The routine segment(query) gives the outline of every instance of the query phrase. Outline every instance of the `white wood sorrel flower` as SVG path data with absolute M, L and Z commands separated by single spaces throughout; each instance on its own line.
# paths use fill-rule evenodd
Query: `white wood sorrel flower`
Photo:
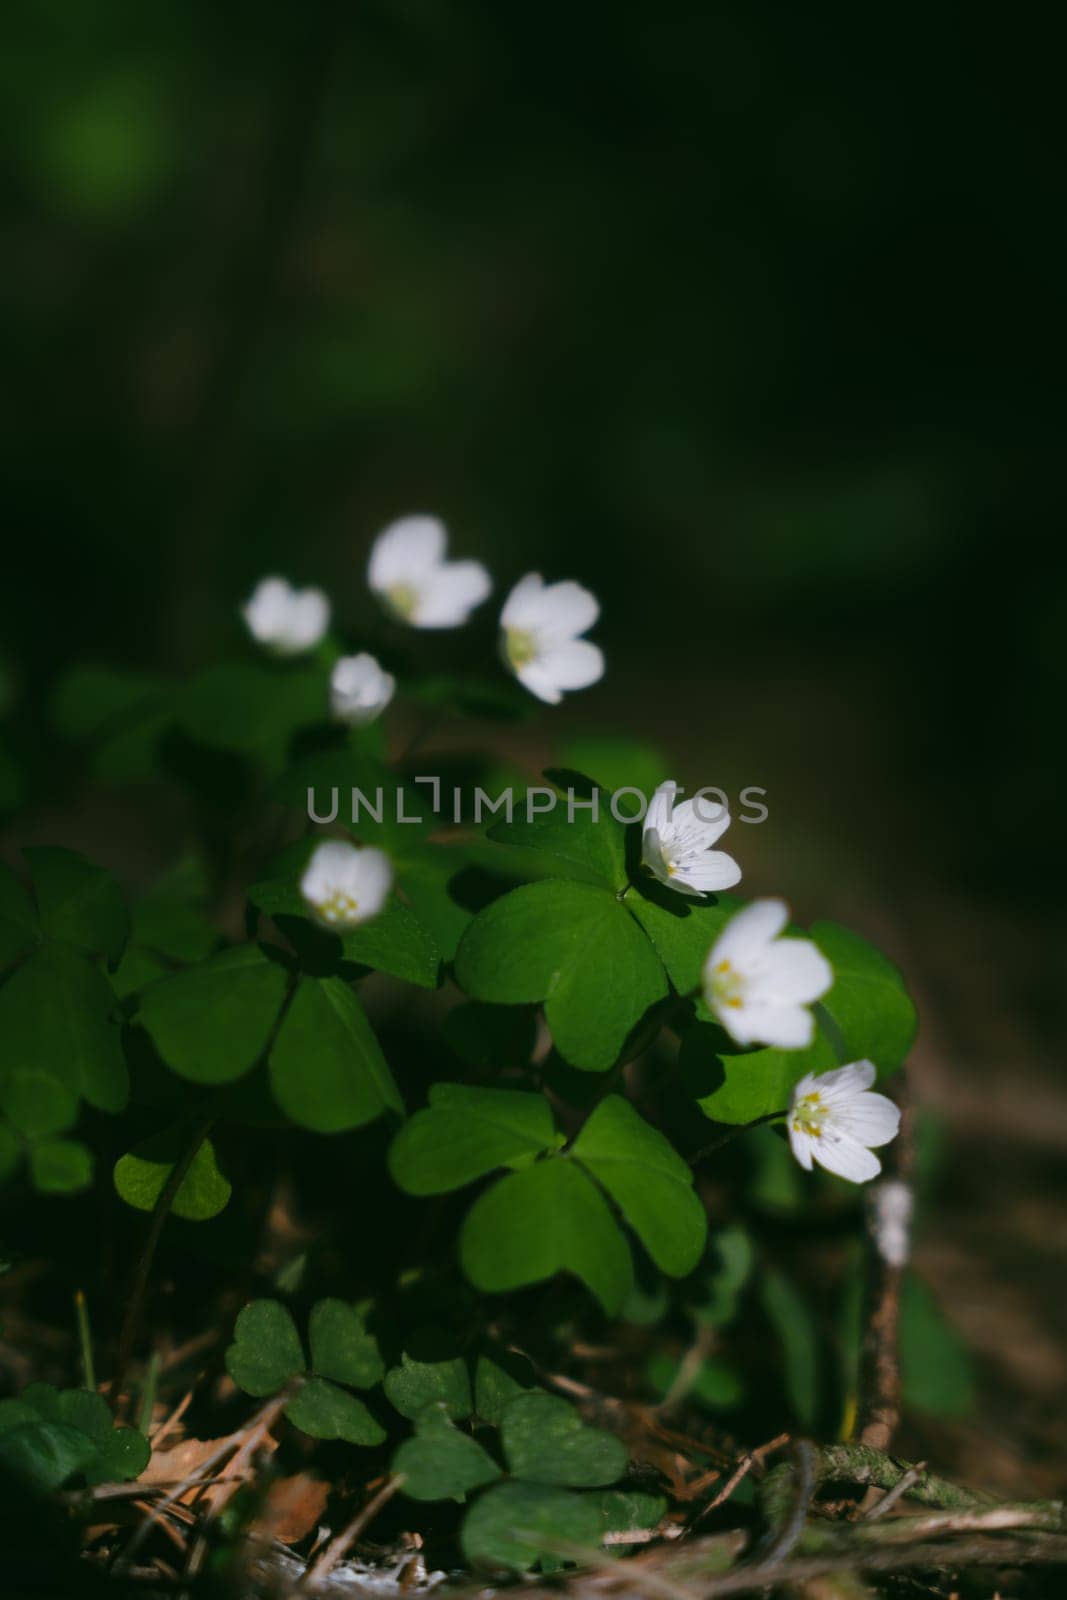
M 316 846 L 300 883 L 301 893 L 319 924 L 335 932 L 346 932 L 377 915 L 383 908 L 392 886 L 393 875 L 391 862 L 385 853 L 375 848 L 355 846 L 344 841 L 330 840 Z
M 453 561 L 446 560 L 447 534 L 443 523 L 434 516 L 412 515 L 397 520 L 379 534 L 372 547 L 367 570 L 368 584 L 393 616 L 417 628 L 436 629 L 456 627 L 466 623 L 472 610 L 487 598 L 492 587 L 486 568 L 475 560 Z
M 730 825 L 731 821 L 727 807 L 703 795 L 674 805 L 679 786 L 672 779 L 657 786 L 644 821 L 642 840 L 642 861 L 659 881 L 685 895 L 695 896 L 732 887 L 741 880 L 741 868 L 729 854 L 711 848 Z
M 375 720 L 387 706 L 394 695 L 396 684 L 395 678 L 383 669 L 375 658 L 366 651 L 354 656 L 341 658 L 334 665 L 330 680 L 330 706 L 333 718 L 354 727 L 366 726 Z
M 868 1092 L 877 1074 L 873 1062 L 861 1060 L 821 1074 L 806 1074 L 795 1087 L 787 1121 L 788 1138 L 794 1155 L 803 1169 L 811 1171 L 813 1160 L 830 1172 L 855 1183 L 866 1182 L 879 1174 L 882 1165 L 871 1149 L 891 1142 L 899 1130 L 901 1112 L 891 1100 L 879 1093 Z
M 604 657 L 599 647 L 580 637 L 599 618 L 599 601 L 580 584 L 568 580 L 546 585 L 539 573 L 526 574 L 511 591 L 501 615 L 501 650 L 505 662 L 528 691 L 546 703 L 559 704 L 565 691 L 589 687 L 604 675 Z
M 707 1004 L 730 1035 L 743 1046 L 757 1043 L 784 1049 L 801 1049 L 811 1044 L 815 1021 L 807 1007 L 832 988 L 834 976 L 830 964 L 811 940 L 779 937 L 789 921 L 788 907 L 779 899 L 756 900 L 732 917 L 709 952 L 703 968 L 703 991 Z
M 325 634 L 330 619 L 330 604 L 325 594 L 317 588 L 295 589 L 283 578 L 272 576 L 260 581 L 249 600 L 242 608 L 242 615 L 254 639 L 273 653 L 280 656 L 294 656 L 313 648 Z

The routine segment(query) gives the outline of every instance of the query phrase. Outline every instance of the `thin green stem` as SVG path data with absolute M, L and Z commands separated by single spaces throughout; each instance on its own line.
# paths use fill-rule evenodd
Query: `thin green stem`
M 147 1435 L 150 1429 L 153 1416 L 161 1362 L 159 1352 L 154 1349 L 150 1356 L 142 1389 L 138 1426 L 140 1431 Z
M 74 1300 L 83 1382 L 83 1387 L 90 1392 L 96 1392 L 96 1382 L 92 1343 L 91 1327 L 85 1293 L 80 1288 L 75 1291 Z
M 113 1407 L 118 1407 L 128 1364 L 141 1322 L 149 1275 L 159 1241 L 177 1195 L 199 1150 L 215 1121 L 216 1114 L 213 1109 L 194 1125 L 189 1142 L 172 1169 L 154 1207 L 143 1246 L 135 1268 L 119 1337 L 114 1370 L 108 1393 Z
M 714 1140 L 704 1146 L 688 1159 L 689 1165 L 694 1168 L 708 1155 L 721 1148 L 739 1136 L 757 1127 L 784 1120 L 787 1114 L 785 1108 L 766 1114 L 747 1123 L 733 1126 L 728 1129 Z

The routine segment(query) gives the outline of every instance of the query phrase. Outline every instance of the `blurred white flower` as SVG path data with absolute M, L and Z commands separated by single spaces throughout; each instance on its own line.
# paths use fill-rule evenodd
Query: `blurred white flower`
M 333 667 L 330 680 L 330 708 L 334 718 L 351 726 L 359 727 L 367 725 L 378 717 L 392 699 L 396 685 L 394 677 L 383 670 L 378 661 L 370 653 L 363 652 L 354 656 L 340 658 Z
M 900 1123 L 900 1110 L 883 1094 L 868 1092 L 877 1075 L 873 1062 L 861 1060 L 824 1073 L 805 1075 L 795 1087 L 787 1122 L 788 1135 L 794 1156 L 804 1169 L 810 1171 L 814 1160 L 828 1171 L 855 1183 L 866 1182 L 881 1172 L 881 1163 L 870 1147 L 884 1146 L 896 1136 Z
M 600 609 L 598 600 L 580 584 L 569 580 L 547 585 L 538 573 L 525 575 L 510 592 L 501 616 L 501 643 L 504 660 L 527 690 L 546 703 L 559 704 L 565 691 L 589 687 L 604 675 L 604 657 L 599 647 L 579 636 L 596 622 Z
M 741 880 L 741 868 L 730 855 L 711 848 L 728 827 L 731 821 L 727 808 L 703 795 L 674 805 L 678 785 L 672 779 L 657 786 L 645 818 L 642 839 L 642 861 L 659 881 L 685 895 L 694 896 L 732 887 Z
M 391 862 L 385 853 L 375 848 L 356 846 L 343 841 L 331 840 L 316 846 L 301 880 L 300 891 L 318 923 L 334 932 L 346 932 L 375 916 L 382 910 L 391 889 L 393 877 Z
M 328 626 L 330 615 L 329 601 L 323 592 L 315 587 L 297 591 L 285 579 L 271 576 L 260 581 L 249 600 L 242 608 L 242 614 L 250 632 L 257 642 L 278 656 L 293 656 L 313 648 L 322 638 Z
M 779 937 L 788 922 L 788 907 L 778 899 L 760 899 L 733 915 L 709 952 L 703 968 L 704 999 L 728 1033 L 743 1046 L 758 1043 L 784 1049 L 801 1049 L 811 1044 L 815 1019 L 806 1008 L 829 990 L 834 982 L 833 969 L 811 940 Z
M 392 523 L 377 536 L 371 551 L 367 570 L 368 584 L 392 615 L 414 627 L 430 629 L 452 628 L 466 623 L 472 610 L 488 597 L 492 584 L 486 568 L 474 560 L 449 561 L 444 558 L 448 539 L 441 520 L 427 515 L 412 515 Z

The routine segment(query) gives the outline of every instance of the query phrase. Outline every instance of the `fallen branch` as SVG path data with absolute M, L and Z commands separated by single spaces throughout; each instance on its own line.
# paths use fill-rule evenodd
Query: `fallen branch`
M 364 1504 L 343 1530 L 329 1542 L 314 1564 L 307 1569 L 298 1586 L 311 1591 L 320 1586 L 354 1543 L 371 1523 L 385 1504 L 395 1495 L 405 1481 L 403 1475 L 393 1475 L 389 1476 L 373 1497 Z

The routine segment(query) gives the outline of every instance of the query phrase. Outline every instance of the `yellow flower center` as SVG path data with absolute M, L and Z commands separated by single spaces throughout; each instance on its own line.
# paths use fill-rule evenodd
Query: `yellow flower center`
M 813 1091 L 799 1100 L 793 1111 L 792 1118 L 794 1130 L 815 1138 L 820 1138 L 830 1108 L 823 1102 L 819 1091 Z
M 413 586 L 406 584 L 395 584 L 385 591 L 385 597 L 390 608 L 399 619 L 406 621 L 410 621 L 414 615 L 418 604 L 418 592 Z
M 538 652 L 535 636 L 528 631 L 508 628 L 505 632 L 505 654 L 510 664 L 516 671 L 528 665 L 536 659 Z
M 711 985 L 713 994 L 719 1004 L 738 1009 L 743 1005 L 744 980 L 728 960 L 718 962 L 713 971 Z M 674 868 L 668 865 L 668 871 L 673 872 Z
M 327 898 L 319 902 L 317 908 L 320 917 L 326 922 L 332 924 L 345 923 L 353 917 L 358 908 L 358 903 L 354 896 L 343 890 L 334 890 Z

